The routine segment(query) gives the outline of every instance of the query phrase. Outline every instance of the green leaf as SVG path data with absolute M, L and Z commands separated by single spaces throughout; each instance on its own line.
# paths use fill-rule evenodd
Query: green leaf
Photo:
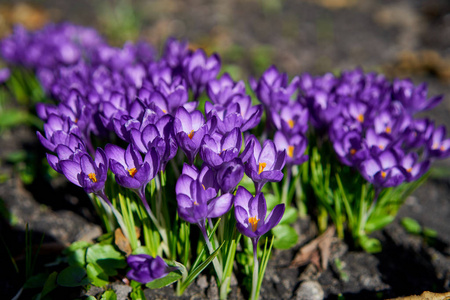
M 280 203 L 280 199 L 279 199 L 273 194 L 265 194 L 264 197 L 266 200 L 267 210 L 272 210 L 276 205 Z
M 382 248 L 381 243 L 378 239 L 372 238 L 367 237 L 369 236 L 361 236 L 359 239 L 359 243 L 364 250 L 369 253 L 376 253 L 381 252 Z
M 91 243 L 84 241 L 79 241 L 72 243 L 70 246 L 63 251 L 63 254 L 67 255 L 79 249 L 84 249 L 92 245 Z
M 424 227 L 422 232 L 424 236 L 431 238 L 436 238 L 438 234 L 437 231 L 434 230 L 426 227 Z
M 26 281 L 24 285 L 24 289 L 33 288 L 38 288 L 43 287 L 47 279 L 47 274 L 43 273 L 39 273 L 39 274 L 29 277 L 27 281 Z
M 403 218 L 402 217 L 401 223 L 405 230 L 412 234 L 417 234 L 417 235 L 421 234 L 422 230 L 422 229 L 419 223 L 415 220 L 411 218 L 407 217 Z
M 91 263 L 87 263 L 86 269 L 87 275 L 92 284 L 98 287 L 103 287 L 109 283 L 108 278 L 108 276 L 101 267 L 96 264 Z
M 279 224 L 291 224 L 295 222 L 298 218 L 298 211 L 294 207 L 288 206 L 290 207 L 286 207 L 285 211 L 281 220 Z
M 112 290 L 108 290 L 104 292 L 101 297 L 101 300 L 117 300 L 117 296 L 115 292 Z
M 57 281 L 58 285 L 65 287 L 74 287 L 86 285 L 90 283 L 88 279 L 87 277 L 86 279 L 86 271 L 84 268 L 77 266 L 70 266 L 61 271 L 57 278 Z
M 365 226 L 365 230 L 369 233 L 383 228 L 392 222 L 395 218 L 395 216 L 389 215 L 385 214 L 387 215 L 381 215 L 370 217 Z
M 143 254 L 152 255 L 149 250 L 148 247 L 140 246 L 139 247 L 135 249 L 132 253 L 134 255 Z
M 58 286 L 56 282 L 58 274 L 56 271 L 50 274 L 45 282 L 44 286 L 41 293 L 41 298 L 43 298 L 49 293 L 54 290 Z
M 296 231 L 291 227 L 289 225 L 283 224 L 279 225 L 275 227 L 272 229 L 272 233 L 274 236 L 274 242 L 273 246 L 278 249 L 288 249 L 292 247 L 296 244 L 298 239 L 298 235 Z
M 185 281 L 182 282 L 180 289 L 181 292 L 183 292 L 195 279 L 213 260 L 218 254 L 224 243 L 224 241 L 205 261 L 191 271 L 188 275 Z
M 98 300 L 93 296 L 89 296 L 84 300 Z
M 146 284 L 146 288 L 147 287 L 151 289 L 158 289 L 169 285 L 180 279 L 182 276 L 180 272 L 170 272 L 169 274 L 162 278 L 156 279 Z
M 71 253 L 67 256 L 69 266 L 75 266 L 84 267 L 86 264 L 86 255 L 87 249 L 85 248 L 80 248 Z
M 102 268 L 108 276 L 113 276 L 117 275 L 117 269 L 126 268 L 127 264 L 124 256 L 111 245 L 107 244 L 105 245 L 97 244 L 92 246 L 87 249 L 86 258 L 86 263 L 92 263 L 96 264 Z
M 134 288 L 132 292 L 130 294 L 131 299 L 134 300 L 146 300 L 145 295 L 141 288 Z

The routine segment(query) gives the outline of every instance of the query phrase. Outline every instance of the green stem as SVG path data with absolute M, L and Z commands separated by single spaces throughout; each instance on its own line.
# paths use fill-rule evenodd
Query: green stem
M 259 273 L 259 264 L 257 256 L 257 247 L 259 238 L 254 238 L 256 239 L 252 239 L 253 249 L 254 266 L 253 271 L 252 286 L 252 290 L 250 299 L 252 300 L 256 300 L 258 297 L 258 293 L 257 289 Z
M 205 226 L 204 221 L 202 225 L 200 222 L 198 224 L 200 228 L 204 238 L 210 254 L 214 253 L 214 250 L 208 236 Z M 223 274 L 222 267 L 216 256 L 213 260 L 214 269 L 215 269 L 217 277 L 218 277 L 218 286 L 220 286 L 222 281 Z

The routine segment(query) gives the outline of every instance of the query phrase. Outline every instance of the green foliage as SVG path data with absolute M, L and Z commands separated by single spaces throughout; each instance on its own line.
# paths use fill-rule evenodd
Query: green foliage
M 296 231 L 290 226 L 286 224 L 280 224 L 278 225 L 272 229 L 272 232 L 274 236 L 273 246 L 278 249 L 287 249 L 291 248 L 296 245 L 296 244 L 298 240 L 298 235 Z
M 83 268 L 79 266 L 68 266 L 68 267 L 62 270 L 59 274 L 57 278 L 57 284 L 64 287 L 74 287 L 87 285 L 90 282 L 86 276 L 86 270 Z

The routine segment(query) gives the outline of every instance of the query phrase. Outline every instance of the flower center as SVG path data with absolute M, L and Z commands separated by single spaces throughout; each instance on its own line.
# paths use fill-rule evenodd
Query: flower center
M 262 162 L 263 163 L 259 163 L 258 168 L 258 174 L 259 174 L 264 171 L 264 169 L 267 165 L 266 163 Z
M 439 144 L 437 143 L 435 143 L 432 145 L 432 149 L 435 150 L 439 147 Z
M 384 150 L 384 146 L 382 145 L 377 146 L 380 148 L 378 149 Z
M 248 218 L 248 222 L 250 223 L 252 227 L 252 230 L 254 233 L 257 229 L 258 221 L 259 223 L 260 219 L 258 219 L 255 217 L 257 216 Z
M 441 151 L 445 151 L 446 150 L 444 146 L 442 145 L 440 148 Z
M 363 114 L 359 114 L 357 117 L 357 119 L 360 123 L 364 122 L 364 115 Z
M 162 109 L 163 113 L 166 114 L 168 112 L 164 109 Z
M 391 127 L 389 126 L 387 126 L 385 130 L 386 133 L 390 134 L 392 131 Z
M 413 172 L 412 171 L 412 168 L 408 168 L 406 171 L 409 173 Z
M 290 128 L 292 129 L 293 128 L 295 123 L 294 122 L 292 119 L 289 119 L 287 122 Z
M 98 182 L 97 181 L 96 174 L 94 173 L 89 173 L 88 176 L 90 180 L 94 183 Z
M 352 148 L 351 150 L 350 148 L 350 153 L 352 156 L 357 152 L 356 149 Z
M 128 169 L 129 174 L 131 177 L 135 177 L 133 176 L 137 173 L 137 169 L 135 168 L 130 168 L 132 169 Z
M 194 135 L 194 130 L 192 130 L 188 135 L 189 138 L 192 139 Z
M 287 155 L 292 158 L 293 156 L 294 151 L 295 147 L 291 145 L 289 145 L 287 151 Z
M 386 172 L 385 171 L 381 171 L 381 177 L 384 179 L 386 176 Z

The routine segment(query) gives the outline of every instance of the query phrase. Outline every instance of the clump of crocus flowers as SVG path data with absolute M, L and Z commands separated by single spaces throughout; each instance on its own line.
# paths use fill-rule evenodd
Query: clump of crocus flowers
M 254 266 L 251 299 L 258 298 L 257 282 L 263 274 L 258 266 L 258 242 L 279 223 L 294 194 L 301 199 L 300 183 L 308 184 L 308 178 L 298 179 L 308 165 L 304 164 L 311 152 L 307 137 L 317 145 L 329 142 L 334 152 L 328 154 L 338 158 L 342 165 L 358 172 L 375 189 L 366 222 L 383 189 L 418 180 L 429 168 L 432 160 L 450 156 L 450 139 L 446 138 L 445 127 L 436 127 L 429 119 L 415 119 L 414 115 L 437 105 L 443 97 L 428 98 L 426 85 L 415 86 L 409 79 L 390 82 L 380 75 L 359 70 L 344 72 L 339 76 L 328 74 L 316 77 L 306 74 L 290 79 L 273 66 L 267 69 L 258 80 L 249 80 L 255 95 L 247 94 L 244 81 L 235 82 L 228 73 L 221 74 L 221 62 L 217 53 L 209 56 L 201 49 L 189 50 L 186 42 L 169 39 L 161 56 L 147 43 L 127 43 L 121 48 L 110 47 L 94 30 L 68 24 L 49 26 L 33 34 L 18 26 L 12 35 L 0 42 L 0 55 L 13 66 L 24 66 L 34 71 L 48 97 L 56 101 L 52 104 L 37 104 L 36 112 L 44 122 L 44 133 L 37 133 L 42 145 L 52 152 L 47 155 L 50 166 L 87 192 L 96 195 L 107 210 L 111 211 L 126 237 L 132 239 L 133 228 L 127 225 L 126 209 L 118 206 L 115 192 L 130 190 L 136 194 L 145 211 L 133 214 L 141 217 L 147 245 L 155 255 L 128 256 L 129 278 L 144 283 L 162 277 L 171 271 L 161 257 L 173 260 L 191 255 L 178 249 L 177 231 L 188 225 L 176 225 L 181 219 L 198 227 L 214 266 L 222 298 L 226 296 L 239 233 L 252 240 Z M 269 213 L 264 193 L 280 195 Z M 152 237 L 151 231 L 155 226 L 161 237 L 160 248 Z M 254 189 L 240 185 L 246 180 L 253 182 Z M 120 188 L 106 188 L 106 183 L 114 185 L 113 177 Z M 282 193 L 273 193 L 281 181 Z M 175 195 L 176 202 L 170 202 L 170 192 Z M 224 221 L 237 225 L 230 229 Z M 253 105 L 255 96 L 262 104 Z M 228 250 L 220 249 L 225 243 Z

